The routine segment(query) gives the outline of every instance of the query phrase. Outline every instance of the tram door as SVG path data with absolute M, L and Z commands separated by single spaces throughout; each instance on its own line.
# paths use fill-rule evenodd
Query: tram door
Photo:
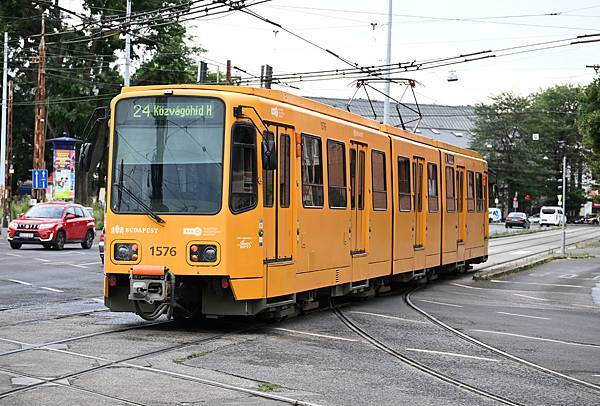
M 291 170 L 292 144 L 291 136 L 293 129 L 276 126 L 271 126 L 267 135 L 268 140 L 275 142 L 275 149 L 278 157 L 276 170 L 263 170 L 262 177 L 263 199 L 263 243 L 265 255 L 265 262 L 270 263 L 288 261 L 292 259 L 292 227 L 291 190 L 292 174 Z
M 414 265 L 414 269 L 417 270 L 425 269 L 426 258 L 425 255 L 425 241 L 426 229 L 425 231 L 426 221 L 425 216 L 427 212 L 424 206 L 424 170 L 425 162 L 423 158 L 415 157 L 412 164 L 413 176 L 414 204 L 415 218 L 414 228 L 415 226 L 414 257 L 415 261 Z
M 350 152 L 350 189 L 351 210 L 352 214 L 351 225 L 352 240 L 351 253 L 353 256 L 366 254 L 365 233 L 366 212 L 365 203 L 366 199 L 365 194 L 366 189 L 365 184 L 366 156 L 367 147 L 362 144 L 352 142 Z
M 458 224 L 457 256 L 457 261 L 461 261 L 464 260 L 464 243 L 466 236 L 466 220 L 465 187 L 465 167 L 457 167 L 456 176 L 457 200 Z

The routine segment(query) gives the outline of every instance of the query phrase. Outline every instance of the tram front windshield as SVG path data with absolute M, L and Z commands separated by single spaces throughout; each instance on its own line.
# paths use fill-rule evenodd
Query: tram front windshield
M 141 202 L 156 213 L 214 214 L 221 209 L 223 167 L 223 151 L 225 108 L 222 101 L 215 98 L 180 96 L 158 96 L 123 99 L 116 104 L 113 145 L 111 191 L 110 201 L 112 210 L 117 213 L 146 213 Z

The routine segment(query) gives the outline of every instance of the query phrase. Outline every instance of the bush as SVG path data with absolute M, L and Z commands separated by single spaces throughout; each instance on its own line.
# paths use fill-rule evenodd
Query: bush
M 102 206 L 98 203 L 94 203 L 90 206 L 93 208 L 93 215 L 95 220 L 96 230 L 100 231 L 103 229 L 104 225 L 104 210 Z
M 10 216 L 11 220 L 17 218 L 20 213 L 26 213 L 29 208 L 29 202 L 31 198 L 28 194 L 19 200 L 14 200 L 10 202 Z

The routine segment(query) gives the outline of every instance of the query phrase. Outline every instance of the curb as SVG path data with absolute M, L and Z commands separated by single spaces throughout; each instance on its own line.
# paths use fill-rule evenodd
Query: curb
M 486 270 L 476 272 L 473 276 L 473 280 L 487 280 L 523 271 L 542 264 L 552 261 L 554 258 L 554 254 L 546 252 L 535 256 L 522 259 L 509 264 L 502 264 Z
M 584 259 L 593 258 L 595 257 L 587 253 L 561 255 L 550 252 L 546 252 L 535 256 L 521 259 L 508 264 L 502 264 L 486 270 L 476 272 L 473 276 L 473 280 L 488 280 L 511 274 L 516 273 L 559 259 Z

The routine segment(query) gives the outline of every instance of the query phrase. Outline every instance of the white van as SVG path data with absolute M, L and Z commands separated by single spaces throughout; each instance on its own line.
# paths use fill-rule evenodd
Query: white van
M 566 216 L 564 215 L 562 207 L 554 206 L 545 206 L 540 209 L 540 226 L 550 226 L 552 225 L 557 226 L 561 224 L 566 221 Z

